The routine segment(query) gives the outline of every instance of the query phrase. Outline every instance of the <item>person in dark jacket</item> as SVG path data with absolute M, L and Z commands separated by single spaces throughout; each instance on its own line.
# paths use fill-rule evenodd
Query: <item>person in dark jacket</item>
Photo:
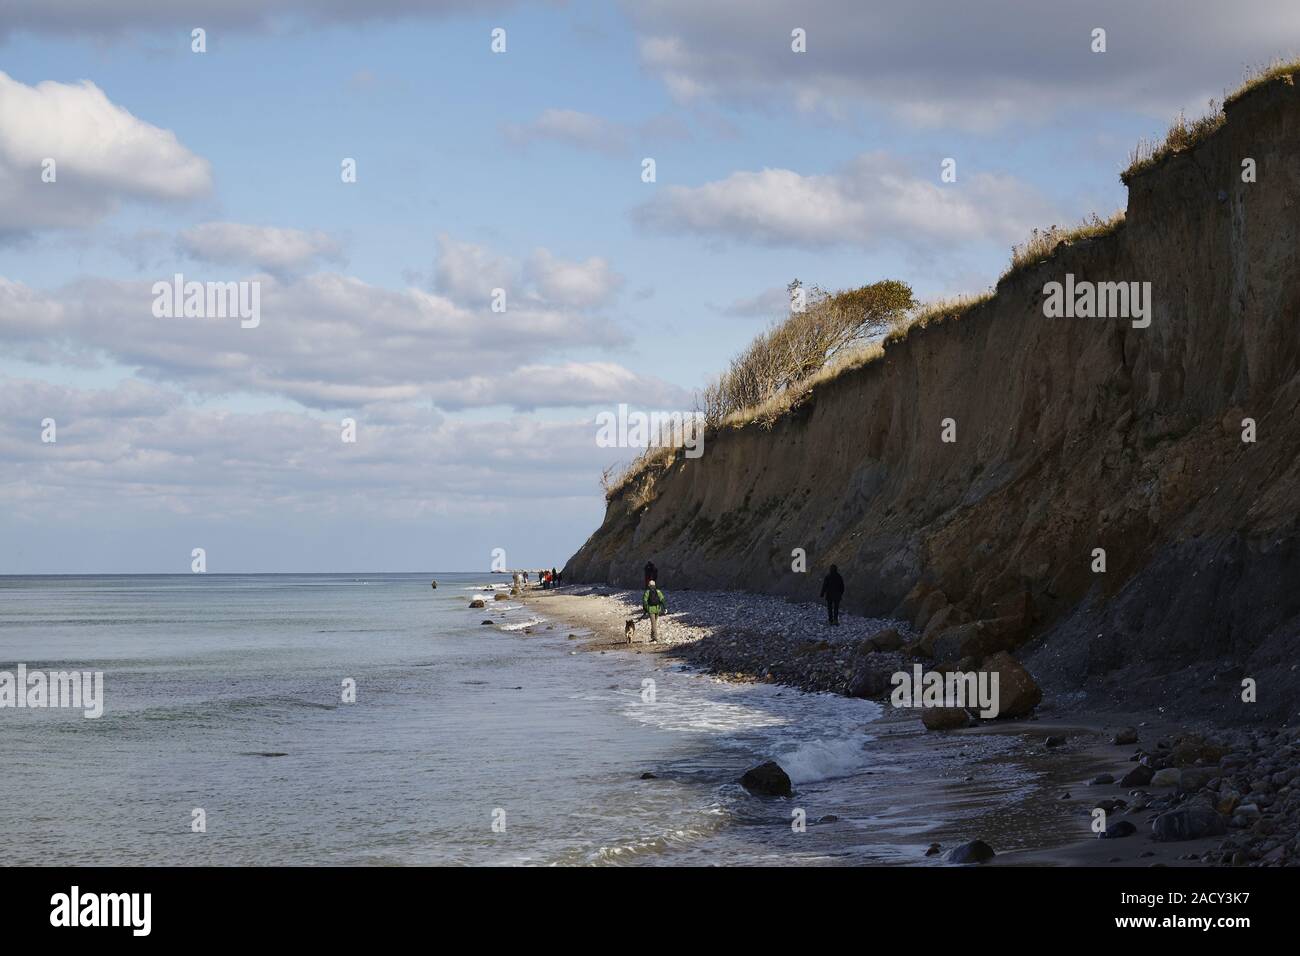
M 844 581 L 839 573 L 836 565 L 832 565 L 829 572 L 823 580 L 820 596 L 825 599 L 828 610 L 828 625 L 838 625 L 838 618 L 839 608 L 845 589 Z
M 658 579 L 658 572 L 656 567 L 652 561 L 648 561 L 644 568 L 644 583 L 647 588 Z

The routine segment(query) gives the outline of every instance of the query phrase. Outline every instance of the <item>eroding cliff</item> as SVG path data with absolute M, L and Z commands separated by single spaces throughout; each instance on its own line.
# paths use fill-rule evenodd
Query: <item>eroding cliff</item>
M 848 608 L 907 617 L 924 637 L 917 650 L 950 663 L 1014 649 L 1057 701 L 1166 706 L 1173 713 L 1209 713 L 1223 720 L 1286 719 L 1300 716 L 1300 567 L 1296 513 L 1300 498 L 1300 92 L 1288 77 L 1259 87 L 1229 105 L 1226 125 L 1202 144 L 1133 178 L 1125 222 L 1109 235 L 1060 247 L 1049 259 L 1004 279 L 994 297 L 956 318 L 914 330 L 872 363 L 833 379 L 769 429 L 754 425 L 708 435 L 703 456 L 645 470 L 610 499 L 604 523 L 566 565 L 564 578 L 636 586 L 645 559 L 653 557 L 668 588 L 732 587 L 756 592 L 815 597 L 822 570 L 835 561 L 848 579 Z M 1081 282 L 1151 282 L 1151 324 L 1138 329 L 1126 318 L 1045 318 L 1043 287 L 1069 274 Z M 1240 701 L 1245 676 L 1258 682 L 1258 703 Z M 791 570 L 795 547 L 808 553 L 808 573 Z M 943 419 L 956 422 L 956 442 L 941 441 Z M 1242 182 L 1245 158 L 1255 160 L 1256 182 Z M 1256 441 L 1243 442 L 1243 419 L 1254 419 Z M 1096 548 L 1105 550 L 1105 573 L 1093 571 Z

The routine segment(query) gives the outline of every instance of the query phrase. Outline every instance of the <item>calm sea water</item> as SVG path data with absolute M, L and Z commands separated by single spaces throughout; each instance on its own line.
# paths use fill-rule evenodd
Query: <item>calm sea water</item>
M 96 670 L 104 672 L 105 715 L 93 720 L 69 710 L 0 709 L 0 823 L 6 864 L 709 864 L 913 862 L 930 841 L 993 836 L 1002 846 L 1033 843 L 1024 819 L 1051 815 L 1033 772 L 1014 761 L 1012 740 L 920 737 L 915 722 L 881 721 L 878 704 L 761 685 L 728 685 L 648 655 L 576 653 L 563 623 L 542 621 L 515 601 L 488 602 L 488 611 L 468 609 L 468 598 L 502 580 L 498 575 L 445 574 L 0 577 L 0 670 Z M 735 783 L 747 766 L 772 757 L 787 767 L 798 790 L 795 800 L 761 800 Z M 356 703 L 342 702 L 344 679 L 356 681 Z M 192 832 L 195 808 L 204 810 L 207 832 Z M 791 826 L 797 808 L 808 818 L 805 833 Z M 646 680 L 654 681 L 654 702 L 643 697 Z

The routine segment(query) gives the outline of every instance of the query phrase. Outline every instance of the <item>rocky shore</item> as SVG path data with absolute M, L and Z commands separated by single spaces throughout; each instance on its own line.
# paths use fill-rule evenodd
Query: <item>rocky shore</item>
M 1061 797 L 1078 803 L 1078 842 L 1073 853 L 1054 852 L 1038 862 L 1095 865 L 1202 865 L 1267 866 L 1300 864 L 1300 729 L 1228 729 L 1171 725 L 1157 715 L 1072 714 L 1053 699 L 1039 707 L 1042 695 L 1029 673 L 1005 653 L 937 663 L 908 622 L 842 613 L 840 626 L 828 627 L 822 605 L 732 591 L 667 591 L 669 611 L 658 623 L 658 642 L 650 644 L 648 622 L 636 623 L 630 644 L 625 637 L 625 622 L 640 619 L 639 592 L 583 584 L 550 591 L 530 589 L 521 597 L 530 604 L 591 630 L 585 648 L 661 654 L 726 680 L 780 683 L 806 691 L 835 693 L 887 702 L 891 675 L 914 665 L 998 668 L 1006 688 L 1002 719 L 986 721 L 955 709 L 927 708 L 917 713 L 930 733 L 1019 733 L 1032 750 L 1088 758 L 1097 769 L 1110 768 L 1081 781 Z M 1105 830 L 1096 832 L 1097 808 L 1105 812 Z M 1121 851 L 1114 850 L 1125 836 L 1136 838 Z

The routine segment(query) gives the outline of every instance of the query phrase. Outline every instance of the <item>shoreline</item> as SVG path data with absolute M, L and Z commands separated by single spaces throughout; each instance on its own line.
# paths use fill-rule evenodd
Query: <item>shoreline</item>
M 1048 700 L 1027 717 L 989 721 L 954 730 L 924 731 L 919 713 L 900 713 L 885 702 L 881 721 L 916 725 L 903 730 L 924 740 L 927 735 L 962 737 L 992 734 L 1020 738 L 1023 747 L 1016 757 L 1039 776 L 1036 793 L 1005 812 L 1012 819 L 1025 816 L 1025 831 L 1040 835 L 1029 849 L 999 850 L 995 840 L 973 832 L 968 839 L 989 842 L 997 854 L 991 865 L 1060 866 L 1196 866 L 1214 862 L 1254 863 L 1272 853 L 1271 863 L 1282 863 L 1287 843 L 1254 854 L 1241 845 L 1241 828 L 1194 839 L 1160 842 L 1152 836 L 1152 819 L 1184 802 L 1177 787 L 1127 786 L 1117 782 L 1136 767 L 1144 746 L 1158 753 L 1171 740 L 1190 737 L 1187 726 L 1149 714 L 1066 712 Z M 639 621 L 632 644 L 624 638 L 624 621 L 640 616 L 639 593 L 598 585 L 565 585 L 555 589 L 527 588 L 517 599 L 549 619 L 572 627 L 579 652 L 656 654 L 726 682 L 778 684 L 811 693 L 831 693 L 879 700 L 884 694 L 849 693 L 862 643 L 891 629 L 908 635 L 907 623 L 841 613 L 840 627 L 826 627 L 823 606 L 737 592 L 668 592 L 669 613 L 659 620 L 659 643 L 648 644 L 648 623 Z M 1109 812 L 1108 829 L 1128 835 L 1101 840 L 1092 829 L 1093 809 L 1100 802 Z M 1052 808 L 1056 824 L 1048 833 L 1035 828 L 1033 804 L 1040 813 L 1045 799 L 1059 800 L 1060 809 Z M 1137 728 L 1138 738 L 1134 744 L 1115 744 L 1112 738 L 1124 728 Z M 939 803 L 958 800 L 937 783 L 927 797 Z M 903 667 L 902 655 L 876 652 L 884 665 Z M 1204 759 L 1183 772 L 1215 773 L 1200 768 Z M 1064 744 L 1047 746 L 1047 738 L 1064 737 Z M 1289 785 L 1281 794 L 1294 809 Z M 1295 746 L 1295 732 L 1282 732 Z M 1114 782 L 1096 782 L 1109 773 Z M 945 855 L 955 844 L 941 846 Z

